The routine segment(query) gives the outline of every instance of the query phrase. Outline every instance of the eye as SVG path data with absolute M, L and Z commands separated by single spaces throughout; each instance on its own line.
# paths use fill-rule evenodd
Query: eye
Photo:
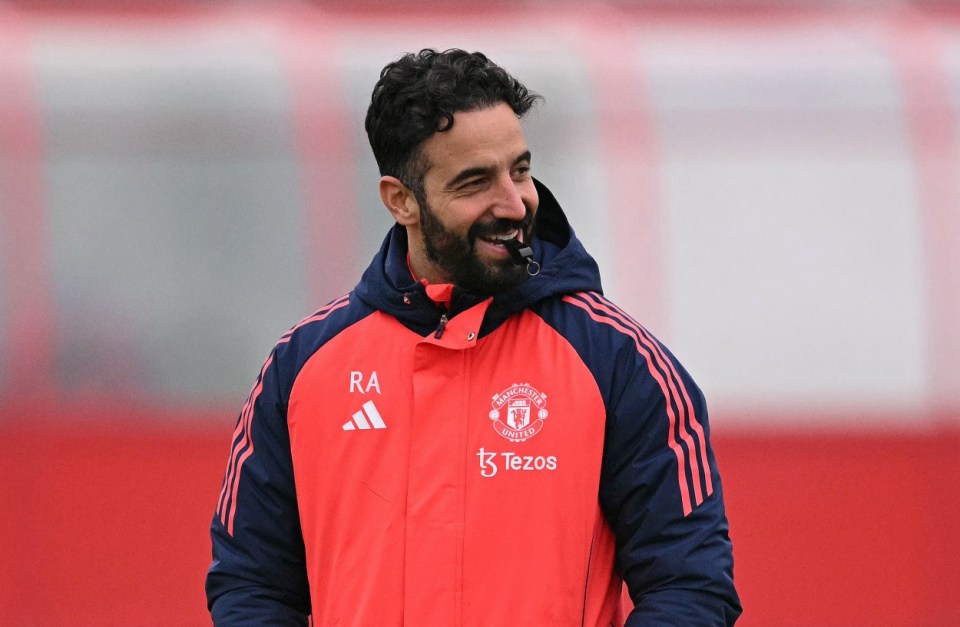
M 462 184 L 459 188 L 460 190 L 467 191 L 482 189 L 485 185 L 486 179 L 482 178 L 476 178 L 468 181 Z
M 526 165 L 521 165 L 516 167 L 513 172 L 513 177 L 516 179 L 521 180 L 525 179 L 530 176 L 531 172 L 531 168 L 528 164 Z

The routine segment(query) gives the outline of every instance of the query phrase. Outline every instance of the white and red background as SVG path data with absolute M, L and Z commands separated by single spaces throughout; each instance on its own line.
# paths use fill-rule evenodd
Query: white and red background
M 391 223 L 376 194 L 376 169 L 363 132 L 363 114 L 380 67 L 401 53 L 427 47 L 482 49 L 547 99 L 525 124 L 537 174 L 556 194 L 603 271 L 606 292 L 666 343 L 696 378 L 711 405 L 712 440 L 722 473 L 746 625 L 960 625 L 960 127 L 960 10 L 945 2 L 383 2 L 140 2 L 10 2 L 0 9 L 0 625 L 206 625 L 202 584 L 210 553 L 207 534 L 238 410 L 268 350 L 289 326 L 352 286 Z

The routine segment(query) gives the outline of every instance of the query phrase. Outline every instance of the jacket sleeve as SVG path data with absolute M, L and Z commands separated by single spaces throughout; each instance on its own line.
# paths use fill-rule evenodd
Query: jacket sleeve
M 616 537 L 616 565 L 636 606 L 626 621 L 627 627 L 658 625 L 733 625 L 742 610 L 733 582 L 733 559 L 719 476 L 709 440 L 706 405 L 702 393 L 670 353 L 646 333 L 635 345 L 621 352 L 611 392 L 599 499 Z
M 234 434 L 225 477 L 211 528 L 213 561 L 206 578 L 207 604 L 216 626 L 247 625 L 307 625 L 310 608 L 303 539 L 299 521 L 288 432 L 286 424 L 286 405 L 281 392 L 275 350 L 268 359 L 240 414 Z

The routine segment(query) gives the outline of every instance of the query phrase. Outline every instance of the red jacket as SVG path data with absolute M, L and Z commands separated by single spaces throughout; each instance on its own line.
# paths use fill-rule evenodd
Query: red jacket
M 535 249 L 543 271 L 507 293 L 485 300 L 455 290 L 447 322 L 406 268 L 405 232 L 397 226 L 356 289 L 300 323 L 283 337 L 267 361 L 239 419 L 213 526 L 215 560 L 208 577 L 208 597 L 216 624 L 303 621 L 311 611 L 315 625 L 505 626 L 510 625 L 618 625 L 622 576 L 638 606 L 629 620 L 638 624 L 730 624 L 739 613 L 719 479 L 710 449 L 703 396 L 672 356 L 650 334 L 601 296 L 597 268 L 572 234 L 552 196 L 541 186 Z

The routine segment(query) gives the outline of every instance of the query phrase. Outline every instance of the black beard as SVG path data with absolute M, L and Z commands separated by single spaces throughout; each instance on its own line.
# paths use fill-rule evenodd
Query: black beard
M 508 290 L 520 284 L 528 275 L 525 265 L 518 265 L 509 257 L 485 264 L 475 253 L 475 244 L 477 238 L 506 233 L 518 228 L 523 234 L 523 242 L 530 242 L 533 230 L 534 215 L 528 208 L 524 218 L 521 222 L 504 219 L 497 219 L 476 223 L 469 228 L 464 238 L 447 230 L 430 208 L 425 198 L 417 197 L 420 208 L 420 224 L 427 257 L 450 276 L 454 285 L 481 296 L 491 296 Z

